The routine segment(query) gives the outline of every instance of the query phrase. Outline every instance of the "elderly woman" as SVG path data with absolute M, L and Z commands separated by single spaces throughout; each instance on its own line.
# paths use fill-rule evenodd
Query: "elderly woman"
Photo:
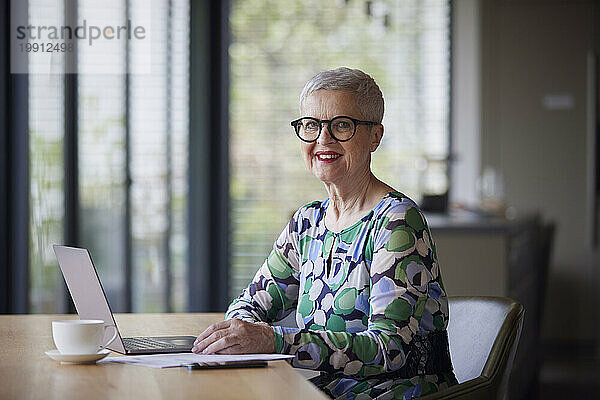
M 272 251 L 247 288 L 230 304 L 225 320 L 210 327 L 198 336 L 192 351 L 208 353 L 280 353 L 294 355 L 293 366 L 322 371 L 312 382 L 333 398 L 375 398 L 379 399 L 411 398 L 434 392 L 457 383 L 450 360 L 447 335 L 448 306 L 432 237 L 424 217 L 415 202 L 375 177 L 370 168 L 371 154 L 379 147 L 384 131 L 382 123 L 384 103 L 380 88 L 370 76 L 358 70 L 340 68 L 319 73 L 306 83 L 300 98 L 301 117 L 291 123 L 301 143 L 301 152 L 308 170 L 325 185 L 329 198 L 305 205 L 295 213 L 275 243 Z M 270 325 L 294 311 L 298 327 L 290 328 Z

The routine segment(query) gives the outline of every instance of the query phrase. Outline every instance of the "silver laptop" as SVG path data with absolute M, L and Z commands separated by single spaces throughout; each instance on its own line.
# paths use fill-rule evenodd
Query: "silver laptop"
M 165 353 L 190 352 L 196 337 L 192 336 L 137 337 L 122 338 L 120 334 L 90 255 L 87 249 L 55 245 L 53 247 L 62 273 L 80 318 L 85 319 L 102 319 L 107 325 L 114 324 L 117 330 L 117 338 L 107 348 L 123 354 L 146 354 Z

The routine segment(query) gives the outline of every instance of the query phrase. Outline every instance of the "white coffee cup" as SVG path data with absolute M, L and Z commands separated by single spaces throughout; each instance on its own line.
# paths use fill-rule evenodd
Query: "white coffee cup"
M 104 320 L 62 320 L 52 322 L 52 331 L 55 344 L 60 353 L 65 354 L 92 354 L 96 353 L 101 349 L 107 346 L 115 340 L 117 336 L 117 331 L 115 325 L 105 325 Z M 114 328 L 114 333 L 110 340 L 104 343 L 103 342 L 105 334 L 107 328 Z

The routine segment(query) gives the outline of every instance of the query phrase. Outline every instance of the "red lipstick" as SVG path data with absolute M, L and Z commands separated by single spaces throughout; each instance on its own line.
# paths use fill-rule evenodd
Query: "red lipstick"
M 338 160 L 342 155 L 339 153 L 332 151 L 317 151 L 319 152 L 315 152 L 315 156 L 318 161 L 324 163 L 332 163 Z

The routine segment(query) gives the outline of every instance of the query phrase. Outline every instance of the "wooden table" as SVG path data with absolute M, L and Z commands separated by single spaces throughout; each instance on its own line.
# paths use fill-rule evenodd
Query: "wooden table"
M 172 399 L 284 399 L 289 400 L 324 399 L 328 398 L 298 373 L 285 361 L 272 361 L 267 368 L 187 371 L 181 368 L 158 369 L 120 364 L 78 365 L 62 365 L 46 356 L 43 352 L 55 348 L 51 331 L 51 320 L 77 318 L 72 315 L 0 315 L 0 399 L 114 399 L 121 398 L 146 400 L 159 398 Z M 115 318 L 123 336 L 150 335 L 196 335 L 211 324 L 223 319 L 222 313 L 191 314 L 116 314 Z

